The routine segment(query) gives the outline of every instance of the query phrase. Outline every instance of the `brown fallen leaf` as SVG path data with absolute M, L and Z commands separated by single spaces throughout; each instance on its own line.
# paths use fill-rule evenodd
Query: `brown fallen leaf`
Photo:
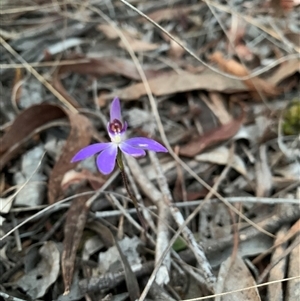
M 200 90 L 217 91 L 225 93 L 242 92 L 249 90 L 241 81 L 232 79 L 211 71 L 210 70 L 206 70 L 199 74 L 194 74 L 187 72 L 182 72 L 179 74 L 173 71 L 167 73 L 149 80 L 148 82 L 150 86 L 152 93 L 157 96 L 161 96 L 170 94 L 196 90 Z M 117 91 L 112 94 L 105 95 L 105 98 L 109 99 L 113 97 L 113 95 L 117 95 L 124 100 L 135 100 L 146 94 L 146 91 L 143 83 L 138 83 Z
M 283 63 L 280 66 L 270 77 L 268 80 L 268 81 L 274 85 L 277 85 L 282 81 L 288 77 L 296 73 L 296 72 L 300 72 L 300 60 L 295 58 L 295 59 L 290 60 Z
M 291 301 L 299 299 L 299 291 L 300 283 L 299 274 L 300 258 L 299 256 L 300 252 L 300 248 L 299 239 L 295 238 L 295 240 L 291 243 L 295 246 L 291 252 L 289 258 L 288 268 L 288 272 L 287 277 L 294 277 L 296 278 L 292 280 L 287 283 L 286 298 L 287 301 Z
M 160 45 L 155 43 L 151 43 L 146 41 L 135 39 L 131 37 L 126 37 L 127 40 L 131 47 L 133 51 L 137 52 L 141 52 L 152 51 L 157 49 L 161 46 Z M 120 41 L 118 44 L 121 48 L 126 49 L 127 49 L 127 47 L 123 41 Z
M 186 50 L 181 47 L 178 43 L 173 40 L 171 40 L 170 43 L 170 48 L 167 53 L 169 57 L 173 60 L 178 60 L 182 58 L 186 51 Z M 180 40 L 180 39 L 176 37 L 182 44 L 186 46 L 186 44 L 185 42 Z
M 61 107 L 49 104 L 38 104 L 40 105 L 35 105 L 23 111 L 17 116 L 7 132 L 0 139 L 0 154 L 2 154 L 17 143 L 28 135 L 35 129 L 40 126 L 48 122 L 65 116 L 65 114 Z
M 84 169 L 79 172 L 75 171 L 76 170 L 71 170 L 65 173 L 61 183 L 62 190 L 64 191 L 68 189 L 70 185 L 77 183 L 79 183 L 82 181 L 89 181 L 90 184 L 93 189 L 96 190 L 100 189 L 105 182 L 106 180 L 101 176 L 95 175 L 91 172 L 88 170 Z
M 242 124 L 244 119 L 245 112 L 244 109 L 241 115 L 238 119 L 235 119 L 230 122 L 210 131 L 209 131 L 202 136 L 192 141 L 181 147 L 180 146 L 179 154 L 185 156 L 189 157 L 193 157 L 209 147 L 213 146 L 220 142 L 227 140 L 234 136 L 237 132 Z
M 218 119 L 221 124 L 225 124 L 229 123 L 232 119 L 232 117 L 228 111 L 225 104 L 225 98 L 223 94 L 216 92 L 211 92 L 208 94 L 209 98 L 210 99 L 206 99 L 206 97 L 201 97 L 202 99 Z
M 90 61 L 71 65 L 67 65 L 61 66 L 59 70 L 59 74 L 71 72 L 82 74 L 86 74 L 96 76 L 102 76 L 114 74 L 120 75 L 133 80 L 141 80 L 138 72 L 135 65 L 131 60 L 115 57 L 102 57 L 100 58 L 86 58 Z M 161 75 L 162 71 L 145 68 L 144 71 L 148 79 Z M 66 59 L 82 59 L 86 57 L 77 55 L 72 55 Z
M 137 52 L 150 51 L 157 49 L 160 45 L 157 44 L 144 41 L 136 37 L 131 33 L 125 30 L 120 29 L 130 45 L 133 51 Z M 102 24 L 97 27 L 98 31 L 99 29 L 108 39 L 112 40 L 120 38 L 117 32 L 114 28 L 114 27 L 108 24 Z M 124 44 L 122 40 L 120 40 L 118 44 L 118 46 L 124 49 L 127 49 L 125 44 Z
M 64 229 L 64 233 L 63 250 L 61 258 L 62 271 L 62 275 L 64 284 L 64 295 L 68 294 L 71 288 L 74 270 L 76 255 L 81 240 L 82 234 L 86 223 L 87 215 L 88 217 L 89 208 L 86 203 L 89 197 L 87 196 L 82 196 L 73 200 L 69 209 L 68 210 L 65 224 Z
M 252 94 L 255 99 L 260 99 L 259 94 L 258 96 L 257 91 L 259 91 L 267 96 L 271 97 L 275 97 L 281 93 L 281 89 L 280 89 L 271 83 L 258 77 L 255 77 L 244 81 L 245 85 L 248 87 L 250 92 L 254 92 Z M 249 72 L 243 65 L 232 59 L 225 59 L 221 52 L 216 52 L 210 56 L 210 60 L 217 63 L 222 70 L 229 73 L 234 75 L 243 77 L 249 75 Z
M 0 170 L 2 170 L 7 163 L 13 158 L 20 153 L 24 143 L 24 140 L 33 133 L 37 129 L 46 124 L 52 121 L 65 117 L 65 113 L 61 107 L 49 104 L 38 104 L 40 105 L 35 105 L 23 111 L 17 116 L 7 132 L 0 139 Z
M 68 116 L 71 126 L 71 131 L 67 141 L 63 149 L 62 154 L 56 163 L 50 175 L 48 190 L 48 200 L 50 204 L 54 203 L 61 192 L 61 182 L 65 173 L 73 168 L 74 164 L 70 162 L 75 153 L 85 146 L 89 144 L 92 136 L 93 130 L 92 124 L 90 122 L 85 116 L 67 111 L 67 110 L 59 106 L 48 104 L 39 104 L 31 107 L 20 113 L 14 121 L 12 125 L 0 140 L 0 170 L 14 157 L 19 153 L 23 145 L 22 142 L 38 128 L 48 123 L 49 122 L 63 117 Z
M 298 49 L 298 54 L 300 51 L 300 33 L 296 33 L 289 31 L 285 33 L 285 37 Z
M 66 172 L 73 169 L 74 165 L 71 161 L 72 157 L 83 147 L 88 145 L 91 140 L 93 132 L 93 127 L 90 121 L 84 116 L 79 114 L 66 111 L 68 117 L 70 121 L 71 129 L 70 133 L 64 146 L 61 155 L 55 164 L 53 168 L 49 178 L 48 189 L 48 201 L 51 205 L 56 202 L 60 196 L 62 192 L 61 185 L 62 180 Z
M 270 2 L 270 6 L 275 10 L 276 14 L 276 15 L 281 16 L 283 11 L 287 12 L 293 9 L 293 7 L 300 5 L 300 1 L 298 0 L 271 0 Z
M 147 16 L 154 21 L 158 23 L 162 21 L 166 21 L 171 20 L 183 18 L 181 17 L 190 13 L 190 12 L 199 10 L 203 5 L 202 3 L 200 4 L 185 6 L 181 6 L 169 8 L 161 9 L 156 11 L 152 13 L 148 13 Z M 138 21 L 144 23 L 149 22 L 144 18 L 139 18 Z
M 223 292 L 228 292 L 245 288 L 244 290 L 238 292 L 232 293 L 222 296 L 217 296 L 215 300 L 218 301 L 261 301 L 261 299 L 257 288 L 246 289 L 248 288 L 256 285 L 255 281 L 249 270 L 241 257 L 237 256 L 233 262 L 231 257 L 223 262 L 220 268 L 217 285 L 216 286 L 216 294 L 219 294 Z

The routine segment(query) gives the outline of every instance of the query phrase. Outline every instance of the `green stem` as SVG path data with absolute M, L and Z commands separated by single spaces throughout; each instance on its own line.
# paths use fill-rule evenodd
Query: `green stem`
M 131 193 L 128 182 L 127 176 L 125 172 L 124 166 L 122 158 L 122 152 L 118 149 L 117 159 L 117 163 L 121 173 L 123 182 L 127 192 L 132 201 L 137 212 L 137 215 L 140 221 L 145 232 L 147 231 L 147 224 L 139 209 L 138 204 L 138 202 L 135 196 Z

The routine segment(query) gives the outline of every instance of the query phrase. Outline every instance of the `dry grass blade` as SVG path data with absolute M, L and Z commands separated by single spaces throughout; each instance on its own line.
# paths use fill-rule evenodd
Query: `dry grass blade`
M 172 0 L 172 3 L 140 0 L 98 1 L 58 1 L 48 4 L 46 0 L 23 0 L 21 4 L 4 0 L 0 31 L 2 89 L 0 140 L 0 202 L 4 206 L 0 216 L 0 269 L 5 293 L 0 291 L 0 297 L 14 300 L 43 299 L 69 300 L 118 298 L 143 301 L 148 297 L 154 300 L 255 300 L 294 301 L 299 283 L 299 179 L 297 116 L 299 105 L 299 33 L 296 24 L 299 0 L 290 1 L 294 5 L 285 10 L 288 0 L 275 0 L 284 8 L 280 18 L 273 9 L 275 1 L 257 2 L 250 6 L 245 4 L 207 0 L 197 3 L 193 0 Z M 109 138 L 121 149 L 135 137 L 153 138 L 168 148 L 169 154 L 146 152 L 146 157 L 129 157 L 125 171 L 129 179 L 125 186 L 148 223 L 144 226 L 122 184 L 121 172 L 117 171 L 110 176 L 100 175 L 94 159 L 105 157 L 106 149 L 83 160 L 77 165 L 69 162 L 76 152 L 90 144 L 92 139 L 100 143 Z M 112 116 L 129 125 L 119 142 L 114 139 L 107 128 L 110 99 L 120 97 L 123 116 Z M 44 254 L 42 260 L 36 256 L 41 246 L 49 243 L 57 249 Z M 62 245 L 62 257 L 57 248 Z M 45 151 L 46 155 L 37 168 Z
M 260 69 L 254 72 L 253 72 L 247 76 L 237 77 L 227 73 L 225 73 L 212 66 L 208 64 L 202 60 L 192 51 L 186 47 L 179 41 L 175 38 L 170 33 L 157 23 L 131 4 L 125 0 L 120 0 L 118 1 L 122 2 L 147 20 L 164 33 L 171 39 L 177 43 L 179 45 L 190 55 L 202 64 L 208 68 L 216 73 L 220 74 L 229 78 L 240 80 L 248 80 L 261 74 L 262 74 L 276 66 L 286 61 L 288 61 L 292 59 L 297 59 L 298 55 L 296 54 L 288 55 L 279 59 L 278 59 L 268 66 Z M 251 23 L 252 19 L 248 18 L 244 18 Z M 230 13 L 232 12 L 230 10 L 224 9 L 226 11 Z M 211 4 L 213 3 L 210 1 L 205 0 L 205 1 L 210 3 Z M 259 24 L 258 27 L 260 27 Z M 278 38 L 278 36 L 275 37 Z

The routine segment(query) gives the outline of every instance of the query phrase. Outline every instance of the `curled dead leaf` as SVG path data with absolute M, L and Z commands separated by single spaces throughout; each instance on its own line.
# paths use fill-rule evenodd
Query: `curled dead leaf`
M 50 175 L 48 190 L 48 200 L 51 204 L 55 202 L 61 193 L 61 181 L 65 173 L 73 168 L 75 165 L 70 162 L 75 153 L 85 146 L 89 144 L 92 136 L 93 128 L 91 123 L 85 116 L 75 113 L 70 112 L 62 107 L 50 104 L 41 104 L 30 107 L 19 114 L 9 129 L 0 140 L 0 167 L 1 169 L 14 157 L 19 154 L 26 140 L 37 129 L 51 121 L 67 116 L 69 118 L 71 126 L 71 132 L 63 149 L 62 154 L 56 163 Z
M 48 202 L 51 204 L 57 201 L 62 192 L 61 185 L 62 180 L 66 172 L 70 170 L 74 167 L 74 163 L 71 162 L 72 157 L 82 148 L 90 143 L 92 136 L 93 131 L 93 127 L 90 121 L 84 116 L 79 114 L 66 111 L 66 113 L 70 121 L 71 129 L 70 133 L 64 146 L 61 155 L 55 164 L 50 175 L 48 186 Z
M 78 183 L 82 181 L 89 181 L 90 185 L 92 186 L 94 190 L 98 190 L 104 183 L 105 181 L 104 177 L 95 176 L 95 175 L 88 170 L 84 169 L 79 172 L 75 171 L 76 170 L 71 170 L 65 173 L 61 183 L 62 190 L 66 190 L 71 185 L 75 183 Z
M 256 283 L 254 279 L 246 265 L 241 257 L 237 256 L 235 259 L 229 258 L 222 263 L 219 273 L 216 291 L 217 294 L 224 292 L 228 292 L 245 288 L 246 289 L 237 292 L 222 296 L 216 297 L 216 301 L 240 301 L 242 300 L 261 301 L 261 299 L 257 288 L 255 288 Z M 250 289 L 246 288 L 253 287 Z
M 31 135 L 35 130 L 44 125 L 52 121 L 60 118 L 65 117 L 65 113 L 61 107 L 49 104 L 38 104 L 40 105 L 35 105 L 23 111 L 17 116 L 7 132 L 0 139 L 0 170 L 14 157 L 19 154 L 27 137 Z
M 257 93 L 260 92 L 267 96 L 271 97 L 275 97 L 281 93 L 281 89 L 277 87 L 273 84 L 263 79 L 256 77 L 243 81 L 247 86 L 255 99 L 261 99 Z M 211 61 L 216 62 L 222 70 L 231 74 L 242 77 L 249 75 L 249 72 L 243 65 L 232 59 L 225 59 L 221 52 L 215 52 L 210 56 Z
M 210 131 L 209 131 L 202 136 L 195 139 L 180 148 L 179 153 L 181 155 L 189 157 L 193 157 L 209 147 L 218 144 L 218 143 L 229 139 L 235 135 L 239 129 L 243 122 L 245 113 L 244 109 L 240 117 L 231 121 L 230 122 Z

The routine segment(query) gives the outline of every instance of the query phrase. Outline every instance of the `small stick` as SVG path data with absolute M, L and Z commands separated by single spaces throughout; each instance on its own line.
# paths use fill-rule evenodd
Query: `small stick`
M 124 167 L 122 158 L 122 154 L 120 150 L 118 149 L 117 159 L 117 163 L 121 173 L 123 182 L 127 192 L 132 201 L 137 212 L 137 215 L 145 232 L 147 232 L 147 224 L 144 218 L 139 209 L 137 200 L 133 194 L 131 193 L 128 182 L 127 175 L 126 175 Z

